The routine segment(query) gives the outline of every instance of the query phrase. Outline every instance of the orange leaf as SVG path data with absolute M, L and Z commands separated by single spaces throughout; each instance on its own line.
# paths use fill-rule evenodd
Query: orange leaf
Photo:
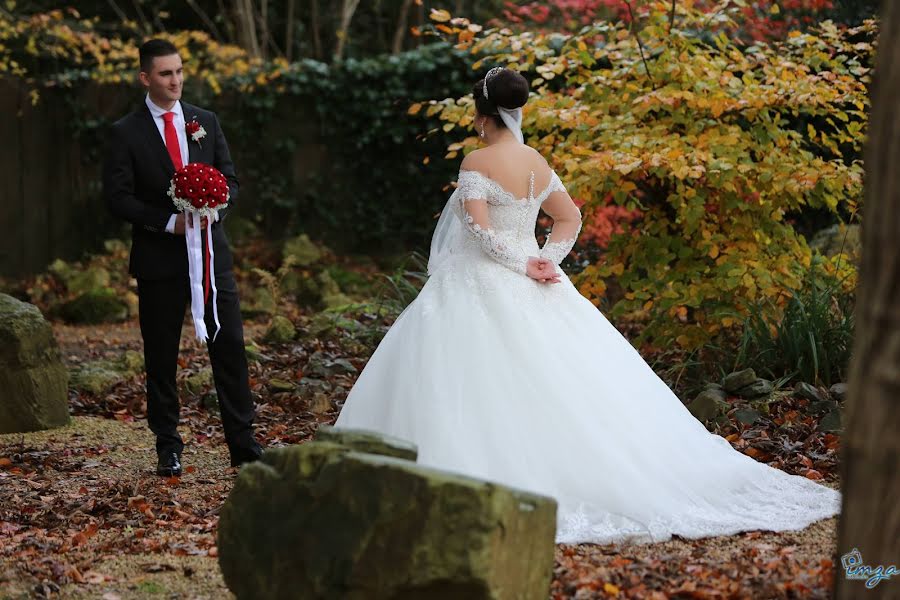
M 435 21 L 440 22 L 445 22 L 450 21 L 451 17 L 450 13 L 446 10 L 440 9 L 436 9 L 432 8 L 430 14 L 430 18 Z

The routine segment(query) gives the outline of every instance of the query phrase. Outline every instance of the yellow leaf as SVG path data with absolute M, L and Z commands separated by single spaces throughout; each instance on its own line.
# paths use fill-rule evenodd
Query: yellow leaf
M 719 255 L 720 250 L 719 249 L 718 245 L 714 244 L 710 249 L 708 254 L 710 258 L 716 259 Z
M 770 9 L 770 14 L 779 14 L 780 12 L 780 8 L 777 3 L 773 3 Z
M 613 584 L 609 583 L 604 583 L 604 590 L 607 594 L 616 595 L 620 593 L 620 589 Z
M 408 112 L 409 115 L 414 115 L 421 111 L 422 105 L 421 103 L 415 103 L 409 107 Z
M 636 159 L 630 162 L 621 164 L 615 166 L 614 169 L 618 171 L 624 175 L 629 173 L 638 167 L 642 164 L 642 159 Z
M 446 10 L 442 9 L 436 9 L 432 8 L 430 14 L 430 18 L 435 21 L 440 22 L 445 22 L 450 21 L 451 17 L 450 13 Z
M 426 156 L 423 160 L 423 164 L 428 165 L 430 161 L 430 157 Z

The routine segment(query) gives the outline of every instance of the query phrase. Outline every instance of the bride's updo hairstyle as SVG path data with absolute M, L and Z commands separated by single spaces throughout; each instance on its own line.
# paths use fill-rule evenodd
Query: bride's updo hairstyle
M 498 127 L 506 127 L 499 115 L 498 107 L 512 110 L 524 106 L 529 96 L 529 85 L 524 76 L 514 70 L 503 68 L 497 72 L 487 74 L 487 84 L 488 98 L 484 96 L 485 80 L 481 79 L 473 86 L 473 94 L 477 110 L 481 115 L 490 116 Z

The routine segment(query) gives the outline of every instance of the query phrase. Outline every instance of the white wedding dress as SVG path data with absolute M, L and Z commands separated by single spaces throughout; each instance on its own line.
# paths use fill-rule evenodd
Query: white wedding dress
M 550 184 L 535 195 L 533 172 L 528 197 L 518 198 L 478 171 L 460 170 L 458 185 L 444 210 L 433 242 L 428 282 L 387 333 L 348 396 L 336 425 L 377 431 L 415 442 L 421 464 L 493 481 L 554 497 L 558 502 L 557 543 L 660 542 L 675 535 L 696 538 L 756 530 L 797 530 L 840 511 L 840 492 L 768 466 L 734 450 L 726 440 L 707 431 L 608 320 L 563 276 L 560 284 L 542 284 L 524 275 L 527 256 L 545 256 L 559 264 L 570 250 L 580 227 L 564 232 L 556 223 L 546 246 L 539 248 L 533 232 L 540 207 L 555 197 L 570 201 L 558 176 L 550 171 Z

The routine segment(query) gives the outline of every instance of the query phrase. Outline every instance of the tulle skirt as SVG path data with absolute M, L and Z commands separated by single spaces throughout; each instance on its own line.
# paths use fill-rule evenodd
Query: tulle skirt
M 487 259 L 460 258 L 433 275 L 385 336 L 348 396 L 336 425 L 380 431 L 418 444 L 420 464 L 488 480 L 553 497 L 558 501 L 557 543 L 659 542 L 677 535 L 690 539 L 751 530 L 793 531 L 840 512 L 840 493 L 810 480 L 769 467 L 733 449 L 726 440 L 707 431 L 608 320 L 566 279 L 555 285 L 540 284 Z

